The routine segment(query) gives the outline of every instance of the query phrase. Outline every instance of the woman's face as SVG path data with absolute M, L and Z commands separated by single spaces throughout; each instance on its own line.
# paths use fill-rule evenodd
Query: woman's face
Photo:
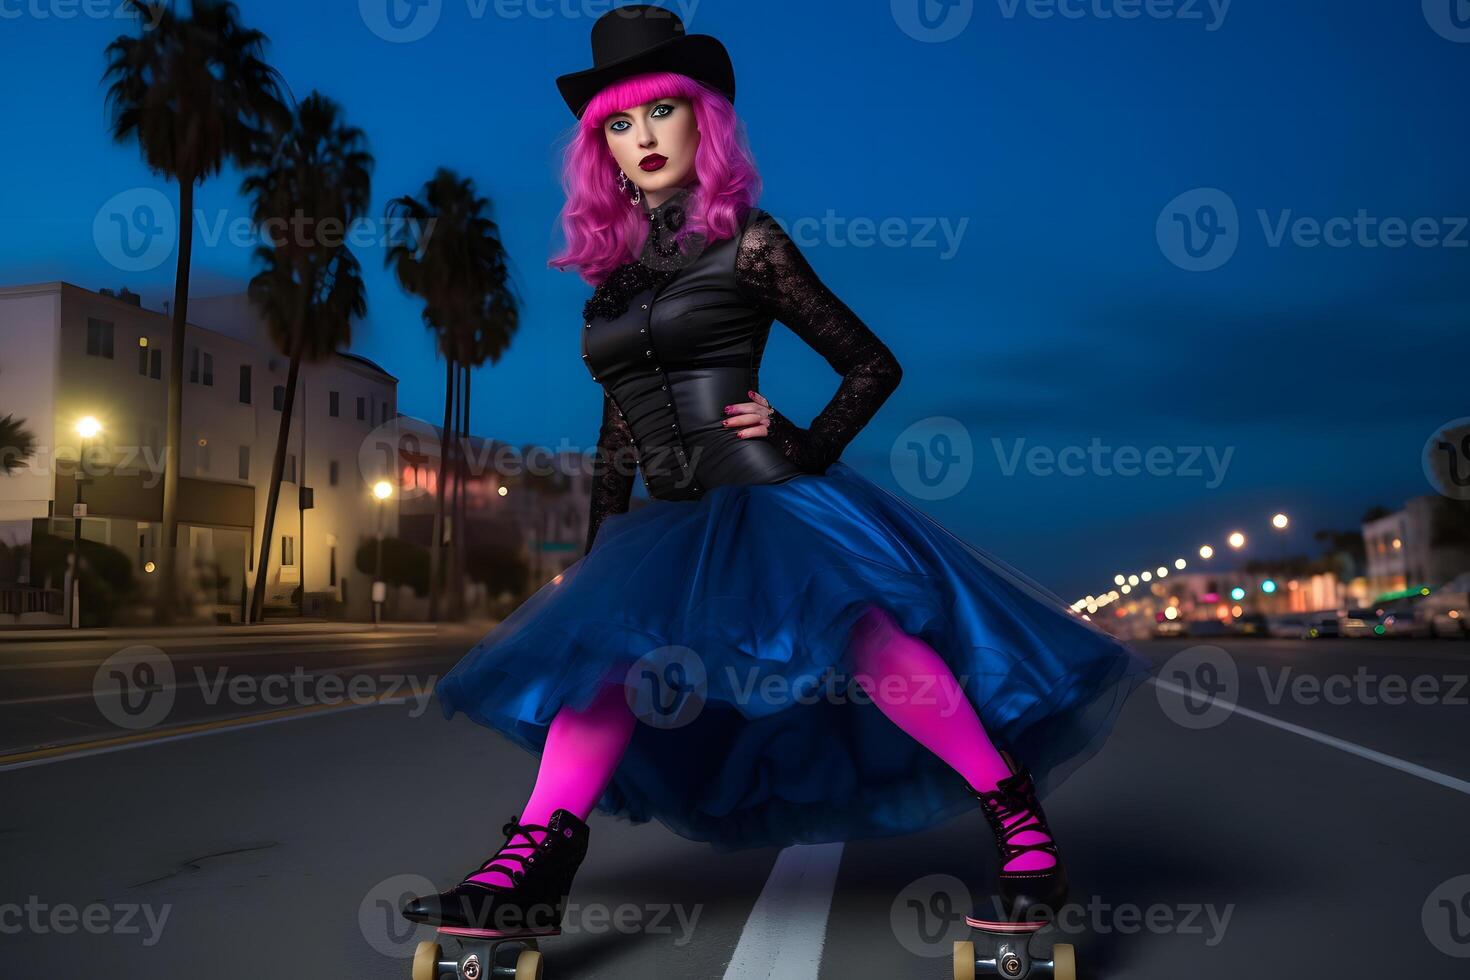
M 651 207 L 657 206 L 687 180 L 693 171 L 695 154 L 700 138 L 691 101 L 681 96 L 653 100 L 607 117 L 601 125 L 609 147 L 618 165 L 634 184 L 642 190 Z

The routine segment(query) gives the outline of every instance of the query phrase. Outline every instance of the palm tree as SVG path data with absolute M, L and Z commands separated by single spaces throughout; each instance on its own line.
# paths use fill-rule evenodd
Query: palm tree
M 251 608 L 251 621 L 261 621 L 273 534 L 299 372 L 303 362 L 323 360 L 351 341 L 351 321 L 367 312 L 360 265 L 345 244 L 345 232 L 363 215 L 370 201 L 370 177 L 373 164 L 362 131 L 343 122 L 338 105 L 314 91 L 293 110 L 289 126 L 274 134 L 260 170 L 246 177 L 241 190 L 252 198 L 252 218 L 259 227 L 284 229 L 255 254 L 265 267 L 249 282 L 249 297 L 266 321 L 274 345 L 290 360 L 257 561 Z
M 457 458 L 461 467 L 458 489 L 455 527 L 467 529 L 465 509 L 465 496 L 469 474 L 465 463 L 470 451 L 470 405 L 472 369 L 480 367 L 487 361 L 496 362 L 507 347 L 519 324 L 519 312 L 516 299 L 508 284 L 503 282 L 500 287 L 486 296 L 483 307 L 473 319 L 466 324 L 466 334 L 461 345 L 462 372 L 460 441 L 465 449 Z M 467 566 L 468 533 L 462 537 L 456 536 L 453 542 L 453 617 L 457 619 L 464 615 L 463 600 Z
M 457 456 L 456 494 L 464 484 L 463 459 L 456 436 L 468 428 L 468 368 L 499 360 L 518 326 L 517 302 L 509 284 L 508 257 L 495 222 L 489 216 L 491 201 L 477 194 L 472 181 L 441 167 L 422 189 L 419 198 L 407 195 L 389 202 L 389 217 L 420 233 L 412 239 L 393 243 L 385 258 L 404 290 L 423 299 L 422 321 L 435 335 L 437 348 L 446 361 L 445 406 L 431 553 L 430 620 L 438 621 L 446 577 L 443 557 L 445 494 L 451 456 Z M 455 546 L 463 545 L 463 515 L 452 524 Z M 453 608 L 458 613 L 463 598 L 455 598 Z
M 195 185 L 218 173 L 227 160 L 242 164 L 250 157 L 266 126 L 284 112 L 278 73 L 260 58 L 268 38 L 240 24 L 236 5 L 222 0 L 193 0 L 190 17 L 176 15 L 172 4 L 125 0 L 141 26 L 139 36 L 120 35 L 105 49 L 111 136 L 119 143 L 136 140 L 151 171 L 179 184 L 177 263 L 172 318 L 164 480 L 163 549 L 155 617 L 162 623 L 174 618 L 177 601 L 177 523 L 184 361 Z
M 32 433 L 24 428 L 25 419 L 16 419 L 12 413 L 0 419 L 0 475 L 7 475 L 20 468 L 25 461 L 35 453 L 36 442 Z

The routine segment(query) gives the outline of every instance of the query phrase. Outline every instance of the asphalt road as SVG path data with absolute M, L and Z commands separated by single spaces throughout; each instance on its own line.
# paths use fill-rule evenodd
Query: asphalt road
M 491 850 L 532 782 L 536 760 L 419 696 L 473 639 L 463 635 L 168 642 L 109 661 L 123 643 L 0 644 L 0 977 L 406 978 L 418 931 L 392 914 L 403 893 L 452 884 Z M 1109 746 L 1047 801 L 1074 883 L 1074 905 L 1061 939 L 1075 943 L 1084 978 L 1466 977 L 1470 968 L 1470 643 L 1378 640 L 1240 641 L 1206 647 L 1181 640 L 1143 645 L 1161 672 L 1133 698 Z M 906 838 L 726 854 L 677 838 L 656 824 L 635 826 L 594 815 L 592 849 L 578 879 L 565 936 L 546 942 L 547 978 L 949 978 L 959 915 L 989 876 L 991 844 L 977 813 Z M 171 669 L 173 694 L 162 718 L 134 689 Z

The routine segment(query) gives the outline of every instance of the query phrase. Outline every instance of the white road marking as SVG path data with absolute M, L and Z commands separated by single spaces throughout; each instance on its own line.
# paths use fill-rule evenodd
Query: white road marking
M 145 740 L 78 750 L 64 754 L 0 765 L 0 773 L 128 750 L 147 746 L 151 746 L 311 718 L 318 718 L 358 709 L 391 705 L 391 700 L 382 702 L 357 703 L 319 709 L 308 713 L 229 724 L 229 719 L 221 719 L 222 727 L 199 731 L 186 732 L 172 735 L 164 734 Z
M 723 980 L 817 980 L 833 893 L 844 845 L 840 842 L 815 845 L 795 845 L 782 850 L 742 932 Z
M 376 643 L 328 644 L 320 643 L 303 646 L 288 646 L 251 650 L 247 649 L 225 650 L 180 650 L 176 652 L 162 651 L 177 660 L 198 661 L 232 658 L 262 658 L 301 653 L 360 652 L 394 649 L 405 646 L 421 648 L 423 644 L 385 639 Z M 82 659 L 62 660 L 39 660 L 8 663 L 0 663 L 0 671 L 52 670 L 97 667 L 108 660 L 104 655 Z M 156 648 L 157 644 L 143 644 Z
M 1197 700 L 1202 700 L 1230 708 L 1233 713 L 1339 750 L 1363 759 L 1385 766 L 1470 796 L 1470 781 L 1463 780 L 1346 740 L 1257 712 L 1251 709 L 1156 678 L 1150 678 L 1151 682 L 1165 690 Z
M 423 665 L 434 662 L 426 658 L 409 659 L 323 667 L 300 671 L 303 676 L 313 677 L 338 674 L 351 671 L 360 671 L 370 676 L 372 671 L 381 669 Z M 21 698 L 0 700 L 0 707 L 9 707 L 73 701 L 91 701 L 97 696 L 93 690 Z M 172 691 L 204 688 L 211 683 L 224 684 L 217 675 L 213 680 L 209 680 L 160 685 L 155 689 L 159 691 Z M 289 672 L 278 672 L 274 674 L 259 674 L 244 672 L 234 675 L 238 677 L 294 677 L 296 668 Z

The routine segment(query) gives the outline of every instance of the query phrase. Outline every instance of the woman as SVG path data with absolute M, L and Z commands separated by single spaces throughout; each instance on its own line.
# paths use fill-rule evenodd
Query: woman
M 454 889 L 410 901 L 403 914 L 466 935 L 554 932 L 590 835 L 585 821 L 594 807 L 639 822 L 656 817 L 679 834 L 727 849 L 910 833 L 979 804 L 991 825 L 1001 862 L 1000 893 L 1011 916 L 1054 907 L 1066 898 L 1066 875 L 1037 795 L 1096 749 L 1146 667 L 1139 657 L 1019 573 L 956 538 L 915 508 L 860 476 L 838 457 L 901 380 L 895 356 L 821 281 L 786 232 L 754 204 L 761 185 L 734 111 L 735 77 L 725 48 L 661 8 L 640 4 L 606 13 L 591 30 L 595 67 L 557 79 L 578 124 L 565 163 L 567 249 L 551 265 L 577 269 L 595 287 L 581 325 L 584 365 L 605 391 L 585 555 L 493 629 L 436 687 L 447 716 L 459 710 L 541 755 L 539 774 L 526 806 L 501 829 L 506 842 Z M 773 319 L 795 331 L 843 376 L 835 396 L 807 428 L 797 426 L 758 391 L 757 371 Z M 635 460 L 652 501 L 629 513 Z

